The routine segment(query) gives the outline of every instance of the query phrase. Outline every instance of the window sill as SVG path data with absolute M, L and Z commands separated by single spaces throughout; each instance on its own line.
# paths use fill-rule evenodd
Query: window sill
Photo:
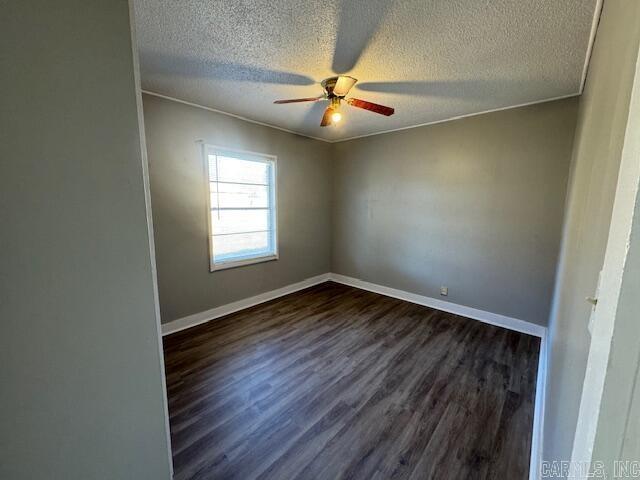
M 238 260 L 218 263 L 219 264 L 210 264 L 210 272 L 245 266 L 259 263 L 271 261 L 278 260 L 278 254 L 274 255 L 270 255 L 252 258 L 242 260 Z

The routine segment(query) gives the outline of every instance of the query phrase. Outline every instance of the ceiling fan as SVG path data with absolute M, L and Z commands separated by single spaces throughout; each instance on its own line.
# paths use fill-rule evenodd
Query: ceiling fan
M 322 100 L 329 100 L 330 102 L 323 115 L 320 126 L 324 127 L 339 122 L 342 117 L 340 110 L 341 102 L 343 101 L 352 106 L 370 111 L 387 116 L 393 115 L 395 109 L 356 98 L 345 98 L 348 93 L 358 80 L 349 76 L 337 76 L 325 79 L 321 82 L 324 92 L 322 96 L 284 100 L 277 100 L 273 102 L 276 104 L 297 103 L 304 102 L 314 102 Z

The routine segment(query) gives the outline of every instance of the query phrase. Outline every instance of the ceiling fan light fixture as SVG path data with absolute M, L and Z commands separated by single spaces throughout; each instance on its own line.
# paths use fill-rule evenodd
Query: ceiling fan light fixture
M 332 97 L 331 100 L 331 104 L 329 108 L 331 109 L 331 121 L 333 124 L 338 123 L 342 119 L 342 115 L 340 111 L 340 98 L 336 97 Z
M 325 79 L 320 83 L 325 93 L 321 96 L 284 100 L 277 100 L 273 102 L 277 104 L 307 102 L 314 102 L 322 100 L 329 100 L 329 104 L 325 110 L 320 123 L 321 128 L 340 122 L 343 119 L 340 110 L 342 100 L 351 106 L 387 116 L 393 115 L 394 109 L 386 106 L 377 104 L 356 98 L 345 97 L 358 80 L 349 76 L 338 76 Z

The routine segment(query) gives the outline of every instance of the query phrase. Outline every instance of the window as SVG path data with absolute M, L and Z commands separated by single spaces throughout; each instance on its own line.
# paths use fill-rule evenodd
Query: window
M 275 192 L 276 160 L 273 156 L 231 150 L 205 145 L 205 161 L 208 179 L 210 267 L 211 271 L 277 259 L 276 197 Z

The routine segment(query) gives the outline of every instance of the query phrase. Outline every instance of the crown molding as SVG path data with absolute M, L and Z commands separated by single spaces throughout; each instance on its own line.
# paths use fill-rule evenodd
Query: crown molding
M 586 82 L 587 75 L 590 62 L 596 37 L 597 31 L 601 17 L 603 5 L 603 0 L 597 0 L 592 21 L 590 35 L 584 63 L 580 86 L 580 94 L 583 93 Z
M 523 103 L 456 116 L 434 121 L 397 128 L 350 137 L 342 139 L 330 140 L 312 136 L 266 123 L 250 119 L 234 114 L 202 105 L 180 99 L 155 92 L 147 90 L 141 90 L 143 94 L 149 95 L 201 109 L 228 116 L 250 123 L 259 125 L 274 129 L 295 135 L 333 144 L 373 136 L 380 135 L 438 124 L 444 123 L 491 113 L 518 108 L 554 101 L 580 96 L 580 92 Z

